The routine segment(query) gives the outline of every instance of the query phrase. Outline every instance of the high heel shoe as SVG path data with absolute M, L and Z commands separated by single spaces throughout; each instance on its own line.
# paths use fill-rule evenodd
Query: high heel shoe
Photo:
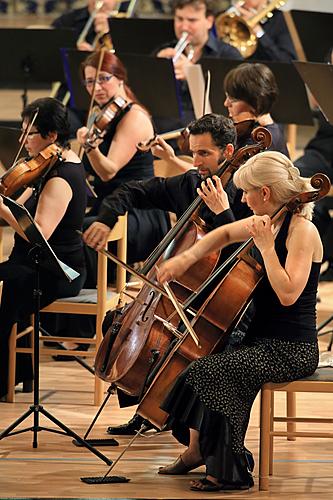
M 195 463 L 190 465 L 186 465 L 182 459 L 182 458 L 181 454 L 176 460 L 176 461 L 169 465 L 162 467 L 160 467 L 158 472 L 159 474 L 170 475 L 182 475 L 186 474 L 190 471 L 199 467 L 204 464 L 203 460 L 202 459 L 199 461 Z

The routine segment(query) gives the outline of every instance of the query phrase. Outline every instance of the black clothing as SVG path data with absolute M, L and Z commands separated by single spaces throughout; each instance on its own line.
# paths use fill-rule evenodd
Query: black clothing
M 296 52 L 287 26 L 282 12 L 276 9 L 272 11 L 273 16 L 265 22 L 262 26 L 264 33 L 262 37 L 258 38 L 258 45 L 256 50 L 252 56 L 247 60 L 266 61 L 270 61 L 289 62 L 297 59 Z
M 286 155 L 289 159 L 289 153 L 285 141 L 283 134 L 282 126 L 276 123 L 271 123 L 273 124 L 265 125 L 265 128 L 270 132 L 272 140 L 270 147 L 266 150 L 272 151 L 276 151 L 280 152 Z M 249 144 L 254 144 L 253 139 L 246 136 L 242 138 L 237 142 L 237 147 L 239 148 Z M 259 124 L 254 125 L 259 127 Z
M 75 30 L 77 38 L 78 38 L 86 24 L 90 16 L 87 6 L 82 8 L 76 9 L 63 14 L 59 17 L 54 20 L 51 24 L 54 28 L 70 28 Z M 85 39 L 88 43 L 92 44 L 95 38 L 96 34 L 94 30 L 94 23 L 93 23 L 89 30 Z
M 316 294 L 320 264 L 313 263 L 307 285 L 294 306 L 285 307 L 278 303 L 266 277 L 254 293 L 256 312 L 243 344 L 239 347 L 201 358 L 191 363 L 178 378 L 161 407 L 170 414 L 169 422 L 177 439 L 184 444 L 189 444 L 189 427 L 199 431 L 199 442 L 201 454 L 206 464 L 206 474 L 216 477 L 219 482 L 234 484 L 235 489 L 239 486 L 253 486 L 251 474 L 254 465 L 253 458 L 243 444 L 253 402 L 262 385 L 267 382 L 287 382 L 311 375 L 316 369 L 318 362 L 318 348 L 314 321 L 316 302 Z M 286 217 L 275 241 L 275 247 L 280 262 L 284 266 L 287 252 L 285 243 L 291 217 Z M 297 315 L 305 309 L 306 315 Z
M 305 177 L 310 177 L 319 172 L 327 175 L 333 183 L 333 127 L 325 118 L 319 109 L 315 114 L 318 124 L 318 128 L 316 134 L 309 142 L 304 149 L 304 154 L 293 163 L 299 168 L 301 175 Z M 315 203 L 313 222 L 318 229 L 324 244 L 324 251 L 325 259 L 333 260 L 332 229 L 332 220 L 329 212 L 331 208 L 331 202 L 329 197 L 327 197 Z
M 128 210 L 128 237 L 127 262 L 132 263 L 144 260 L 157 245 L 169 229 L 170 225 L 168 216 L 165 211 L 157 210 L 156 207 L 147 207 L 149 210 L 137 210 L 136 208 Z M 154 176 L 153 163 L 153 157 L 151 152 L 143 153 L 138 150 L 128 163 L 122 168 L 117 173 L 110 181 L 104 182 L 96 175 L 93 184 L 98 197 L 88 215 L 89 219 L 89 225 L 95 220 L 91 217 L 96 217 L 100 206 L 106 196 L 111 196 L 116 188 L 123 185 L 130 180 L 148 179 Z M 116 132 L 116 128 L 125 115 L 131 110 L 131 104 L 120 112 L 118 116 L 112 121 L 104 138 L 103 142 L 99 147 L 100 151 L 107 156 L 113 138 Z M 85 156 L 84 163 L 87 166 L 88 160 Z M 92 170 L 89 164 L 87 168 Z M 96 269 L 95 265 L 92 266 Z
M 41 309 L 58 298 L 77 295 L 82 287 L 85 277 L 83 245 L 77 230 L 81 230 L 86 206 L 86 190 L 84 170 L 81 163 L 63 162 L 58 162 L 48 175 L 41 185 L 41 192 L 48 179 L 55 176 L 65 179 L 72 189 L 73 196 L 61 221 L 49 239 L 49 243 L 59 259 L 80 273 L 80 276 L 70 283 L 66 278 L 60 278 L 51 273 L 42 263 L 40 269 Z M 0 280 L 4 280 L 1 300 L 0 313 L 1 330 L 0 335 L 0 351 L 1 355 L 0 372 L 0 397 L 7 393 L 8 362 L 8 341 L 11 329 L 15 322 L 25 321 L 34 310 L 33 292 L 34 288 L 34 264 L 31 255 L 31 245 L 16 234 L 14 247 L 8 260 L 0 264 Z M 31 355 L 18 354 L 19 358 L 17 365 L 16 382 L 32 379 Z M 29 199 L 25 205 L 31 214 L 35 214 L 39 197 L 38 190 Z M 27 338 L 22 339 L 25 343 Z
M 189 122 L 195 119 L 194 112 L 187 82 L 185 81 L 177 80 L 176 82 L 177 90 L 181 103 L 180 117 L 169 118 L 153 117 L 155 126 L 158 133 L 172 130 L 187 126 Z M 201 57 L 197 62 L 199 65 L 202 58 L 208 57 L 237 60 L 242 60 L 243 58 L 237 49 L 221 40 L 219 40 L 209 31 L 209 38 L 203 48 Z M 154 51 L 154 56 L 161 50 L 168 47 L 174 47 L 179 40 L 175 39 L 162 45 Z

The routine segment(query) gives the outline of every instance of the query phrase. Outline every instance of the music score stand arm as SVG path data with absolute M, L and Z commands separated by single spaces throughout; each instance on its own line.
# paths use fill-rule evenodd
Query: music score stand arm
M 2 195 L 5 204 L 11 211 L 14 217 L 32 246 L 30 254 L 34 262 L 34 286 L 33 295 L 34 309 L 33 313 L 34 319 L 34 326 L 33 330 L 34 340 L 34 372 L 33 395 L 33 403 L 28 410 L 24 413 L 4 430 L 0 434 L 0 440 L 6 437 L 22 433 L 29 431 L 33 431 L 33 448 L 38 448 L 38 432 L 43 430 L 51 432 L 70 436 L 110 466 L 113 462 L 96 449 L 49 412 L 39 403 L 39 337 L 40 315 L 40 298 L 42 292 L 40 288 L 40 269 L 41 265 L 46 267 L 57 276 L 66 276 L 69 281 L 76 278 L 79 274 L 58 260 L 53 251 L 35 224 L 30 214 L 23 206 Z M 41 414 L 62 430 L 41 426 L 39 422 L 39 415 Z M 14 431 L 14 429 L 30 416 L 33 413 L 33 426 Z

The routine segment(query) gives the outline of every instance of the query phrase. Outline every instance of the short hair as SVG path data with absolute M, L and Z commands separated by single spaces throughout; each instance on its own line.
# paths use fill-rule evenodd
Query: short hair
M 295 167 L 289 158 L 280 152 L 272 151 L 267 151 L 256 154 L 239 167 L 233 177 L 233 181 L 237 188 L 247 190 L 266 186 L 270 188 L 273 200 L 282 206 L 300 193 L 313 190 L 309 179 L 301 177 L 299 169 Z M 307 203 L 300 207 L 299 213 L 309 220 L 312 220 L 313 203 Z
M 69 147 L 70 128 L 67 109 L 61 102 L 54 98 L 47 97 L 45 98 L 40 98 L 35 100 L 25 107 L 21 114 L 22 120 L 26 119 L 30 120 L 35 114 L 38 109 L 37 117 L 34 122 L 34 125 L 43 138 L 46 138 L 49 133 L 53 132 L 57 132 L 57 143 L 65 148 Z
M 214 8 L 212 0 L 173 0 L 172 7 L 172 12 L 175 13 L 176 9 L 182 9 L 188 6 L 192 6 L 195 10 L 199 10 L 200 7 L 203 6 L 205 7 L 205 13 L 206 17 L 210 16 L 214 16 Z
M 224 149 L 227 144 L 235 145 L 237 138 L 236 130 L 232 120 L 222 115 L 211 113 L 204 115 L 200 118 L 191 122 L 188 126 L 189 132 L 192 135 L 200 135 L 209 132 L 215 145 L 221 149 Z
M 229 71 L 224 80 L 224 90 L 230 97 L 244 101 L 252 107 L 259 116 L 270 112 L 278 96 L 278 87 L 273 73 L 267 66 L 261 63 L 244 63 Z

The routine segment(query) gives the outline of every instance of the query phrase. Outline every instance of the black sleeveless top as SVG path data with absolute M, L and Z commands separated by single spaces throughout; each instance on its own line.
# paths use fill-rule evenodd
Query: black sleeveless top
M 255 307 L 255 313 L 246 335 L 246 340 L 253 338 L 277 338 L 292 341 L 314 341 L 316 338 L 316 298 L 319 274 L 321 263 L 312 263 L 309 278 L 303 291 L 295 303 L 289 306 L 283 306 L 272 288 L 266 275 L 262 279 L 255 292 L 253 300 Z M 285 265 L 287 254 L 286 241 L 292 214 L 288 212 L 275 241 L 275 247 L 281 266 Z
M 86 157 L 84 157 L 84 162 L 85 168 L 93 173 L 95 177 L 93 185 L 98 198 L 95 202 L 93 209 L 93 212 L 97 212 L 102 200 L 120 186 L 126 182 L 133 180 L 141 180 L 150 178 L 154 176 L 153 163 L 153 156 L 150 151 L 145 153 L 138 150 L 128 163 L 118 171 L 116 175 L 111 180 L 104 182 L 100 178 L 92 169 Z M 127 107 L 121 110 L 119 114 L 110 124 L 102 143 L 99 147 L 102 154 L 107 155 L 118 125 L 123 118 L 130 110 L 134 103 L 130 103 Z
M 48 242 L 58 258 L 74 269 L 78 270 L 83 269 L 85 265 L 82 239 L 78 231 L 82 231 L 83 221 L 87 203 L 87 192 L 85 180 L 85 173 L 82 163 L 67 162 L 57 161 L 45 178 L 41 179 L 32 195 L 24 205 L 34 218 L 40 194 L 48 180 L 53 177 L 60 177 L 67 181 L 71 188 L 73 194 L 63 217 L 48 240 Z M 10 258 L 22 257 L 28 254 L 31 247 L 30 243 L 22 238 L 16 232 L 15 237 L 15 244 Z

